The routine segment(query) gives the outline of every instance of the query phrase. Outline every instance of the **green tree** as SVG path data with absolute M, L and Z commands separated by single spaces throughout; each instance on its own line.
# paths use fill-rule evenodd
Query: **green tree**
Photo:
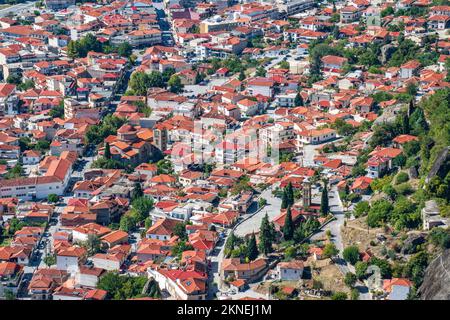
M 265 68 L 260 66 L 260 67 L 257 68 L 255 74 L 256 77 L 264 77 L 266 76 L 266 72 Z
M 105 144 L 104 154 L 104 158 L 109 160 L 109 158 L 110 160 L 112 156 L 111 154 L 110 145 L 107 141 Z
M 22 75 L 17 73 L 13 73 L 9 75 L 6 80 L 7 80 L 6 82 L 10 84 L 14 84 L 17 85 L 21 84 L 22 80 Z
M 51 255 L 47 255 L 43 260 L 45 264 L 49 267 L 50 267 L 56 264 L 56 255 L 52 254 Z
M 351 300 L 359 300 L 360 293 L 359 293 L 358 289 L 354 288 L 351 291 Z
M 355 205 L 353 213 L 356 218 L 367 215 L 370 209 L 370 206 L 368 201 L 360 201 Z
M 287 210 L 284 223 L 283 230 L 283 236 L 286 241 L 288 241 L 292 239 L 294 231 L 294 224 L 292 218 L 291 207 L 288 207 Z
M 334 292 L 331 297 L 331 300 L 347 300 L 348 297 L 346 293 L 342 292 Z
M 368 263 L 364 261 L 357 261 L 355 265 L 355 273 L 357 278 L 361 280 L 365 278 L 368 267 Z
M 133 230 L 136 226 L 136 222 L 133 216 L 129 214 L 125 214 L 121 217 L 120 222 L 120 230 L 127 232 L 129 232 Z
M 124 300 L 142 296 L 143 289 L 148 279 L 144 276 L 133 277 L 128 275 L 124 276 L 119 275 L 117 271 L 109 271 L 99 279 L 98 283 L 97 288 L 107 291 L 108 295 L 106 296 L 110 299 L 119 300 Z
M 444 249 L 449 248 L 450 248 L 450 230 L 448 229 L 446 230 L 440 227 L 434 227 L 429 234 L 429 240 L 433 245 L 438 246 Z
M 43 153 L 48 150 L 49 150 L 50 146 L 50 142 L 46 140 L 39 140 L 36 144 L 34 148 L 36 150 L 42 153 Z
M 286 190 L 287 189 L 283 188 L 282 194 L 281 209 L 286 209 L 289 205 L 288 199 L 287 196 Z
M 303 106 L 304 104 L 304 102 L 302 97 L 299 92 L 298 94 L 297 92 L 297 94 L 294 100 L 294 105 L 297 106 Z
M 356 283 L 357 279 L 357 277 L 354 273 L 350 272 L 347 272 L 345 275 L 344 281 L 345 285 L 351 289 L 352 288 L 353 288 Z
M 141 222 L 145 220 L 145 218 L 149 216 L 149 213 L 152 209 L 154 205 L 154 200 L 151 198 L 144 196 L 137 198 L 133 200 L 131 204 L 136 213 L 136 218 L 137 222 Z
M 150 216 L 146 218 L 145 221 L 144 225 L 146 230 L 148 230 L 152 225 L 152 220 Z
M 370 260 L 370 265 L 374 265 L 380 268 L 381 277 L 384 278 L 390 278 L 392 275 L 392 268 L 388 261 L 384 259 L 381 259 L 376 257 L 372 257 Z
M 58 105 L 58 106 L 53 107 L 48 113 L 50 117 L 55 118 L 59 118 L 64 119 L 64 100 L 62 100 Z
M 381 224 L 386 222 L 390 212 L 394 209 L 393 208 L 392 204 L 388 201 L 384 199 L 379 199 L 381 200 L 376 200 L 372 205 L 369 211 L 367 218 L 367 222 L 368 226 L 373 228 L 381 226 Z
M 279 67 L 282 69 L 286 69 L 288 70 L 290 69 L 290 65 L 288 61 L 284 60 L 279 63 Z
M 134 72 L 131 76 L 130 80 L 129 81 L 129 87 L 134 91 L 136 95 L 145 96 L 147 95 L 147 91 L 150 86 L 150 82 L 149 77 L 146 73 L 142 72 Z
M 97 235 L 93 234 L 89 234 L 87 240 L 82 244 L 86 249 L 88 253 L 89 256 L 93 255 L 99 252 L 101 247 L 101 243 L 100 239 Z
M 256 240 L 254 233 L 252 233 L 247 245 L 247 256 L 250 261 L 251 261 L 255 260 L 258 256 L 259 252 L 258 251 Z
M 329 211 L 329 205 L 328 192 L 327 181 L 323 181 L 323 188 L 321 196 L 320 213 L 324 216 L 328 215 Z
M 55 194 L 49 194 L 47 197 L 47 201 L 50 203 L 55 203 L 59 201 L 59 196 Z
M 6 179 L 13 179 L 21 177 L 23 173 L 23 169 L 21 165 L 18 162 L 14 167 L 9 170 L 5 176 Z
M 194 249 L 192 245 L 189 244 L 185 241 L 179 241 L 176 245 L 172 247 L 171 254 L 171 255 L 176 257 L 181 260 L 182 254 L 185 251 L 192 250 Z
M 131 196 L 132 201 L 136 199 L 144 196 L 144 195 L 141 184 L 140 182 L 136 182 L 132 191 Z
M 358 246 L 347 246 L 343 251 L 343 256 L 344 260 L 353 265 L 355 265 L 360 259 Z
M 261 222 L 260 230 L 259 235 L 259 250 L 265 255 L 269 254 L 272 250 L 272 245 L 275 240 L 275 229 L 273 223 L 269 222 L 268 214 L 266 213 Z
M 238 79 L 240 81 L 242 81 L 246 79 L 246 76 L 243 70 L 241 70 L 239 74 Z
M 288 204 L 288 206 L 290 206 L 294 205 L 294 194 L 293 187 L 291 182 L 290 181 L 286 187 L 286 193 Z
M 388 196 L 390 200 L 394 201 L 397 197 L 397 192 L 393 186 L 389 184 L 390 185 L 385 185 L 382 190 Z
M 171 76 L 168 82 L 169 90 L 174 93 L 178 93 L 182 91 L 183 89 L 183 85 L 179 76 L 174 74 L 174 75 Z
M 330 242 L 326 244 L 323 249 L 323 256 L 326 258 L 331 258 L 338 255 L 339 254 L 339 250 L 336 247 L 334 243 Z
M 425 270 L 428 265 L 429 257 L 428 253 L 424 251 L 420 251 L 411 258 L 406 265 L 405 269 L 405 273 L 407 277 L 411 279 L 414 283 L 416 288 L 420 287 L 423 281 L 423 278 L 425 274 Z
M 260 208 L 264 207 L 267 203 L 267 200 L 264 198 L 260 198 L 258 201 L 258 207 Z
M 4 292 L 4 296 L 5 300 L 16 300 L 16 296 L 13 291 L 9 289 L 5 289 Z
M 186 224 L 181 222 L 176 224 L 173 231 L 174 235 L 178 236 L 181 241 L 187 241 Z
M 124 42 L 120 44 L 117 49 L 117 52 L 120 56 L 127 57 L 127 58 L 131 56 L 132 52 L 132 47 L 128 42 Z

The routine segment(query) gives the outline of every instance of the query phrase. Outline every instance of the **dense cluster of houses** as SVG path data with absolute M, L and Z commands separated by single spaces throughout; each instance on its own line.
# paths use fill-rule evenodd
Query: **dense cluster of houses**
M 110 271 L 151 278 L 174 299 L 207 300 L 211 284 L 211 255 L 224 236 L 223 230 L 234 228 L 260 199 L 256 189 L 291 186 L 304 194 L 302 201 L 290 209 L 295 225 L 308 217 L 319 217 L 320 206 L 311 200 L 311 179 L 319 174 L 341 190 L 360 195 L 369 195 L 371 182 L 394 169 L 406 143 L 417 140 L 416 135 L 398 134 L 387 147 L 377 146 L 364 162 L 365 174 L 351 178 L 359 154 L 366 149 L 373 133 L 367 123 L 386 121 L 386 114 L 396 114 L 405 104 L 394 96 L 406 93 L 409 85 L 416 86 L 418 96 L 426 96 L 449 86 L 446 65 L 450 56 L 450 43 L 444 36 L 436 38 L 433 48 L 439 56 L 437 63 L 425 66 L 416 56 L 396 67 L 381 67 L 374 73 L 360 65 L 349 68 L 349 58 L 331 54 L 321 56 L 318 63 L 322 79 L 308 83 L 308 76 L 314 72 L 313 62 L 308 57 L 310 44 L 331 37 L 345 40 L 348 48 L 365 48 L 374 43 L 386 43 L 404 37 L 421 46 L 428 32 L 447 32 L 450 28 L 450 6 L 432 6 L 431 1 L 408 0 L 386 1 L 350 0 L 318 7 L 316 1 L 304 0 L 231 3 L 226 1 L 198 2 L 195 7 L 185 8 L 180 1 L 107 1 L 103 4 L 84 3 L 76 6 L 74 0 L 47 0 L 47 9 L 40 14 L 19 12 L 17 17 L 0 17 L 0 61 L 3 80 L 0 86 L 0 223 L 3 230 L 11 230 L 18 221 L 24 224 L 0 246 L 0 297 L 9 289 L 16 295 L 22 289 L 33 299 L 101 300 L 107 298 L 107 292 L 96 287 L 100 278 Z M 253 261 L 225 257 L 220 263 L 219 277 L 241 292 L 250 283 L 262 279 L 271 268 L 279 280 L 294 281 L 301 280 L 305 266 L 302 260 L 283 261 L 273 265 L 261 256 Z M 107 110 L 126 121 L 98 145 L 96 158 L 109 158 L 130 168 L 88 168 L 73 182 L 75 169 L 87 154 L 89 127 L 100 125 Z M 197 90 L 192 95 L 160 87 L 146 88 L 146 94 L 123 94 L 129 72 L 162 73 L 171 69 L 182 85 Z M 128 43 L 139 58 L 137 62 L 115 53 L 89 51 L 84 58 L 71 58 L 69 41 L 78 41 L 93 34 L 99 42 L 115 46 Z M 125 232 L 118 225 L 122 217 L 130 214 L 137 184 L 144 195 L 154 201 L 145 224 L 139 224 L 139 232 Z M 405 299 L 411 286 L 410 280 L 393 278 L 377 285 L 391 299 Z M 24 284 L 22 276 L 43 249 L 46 256 L 55 258 L 50 267 L 34 267 L 31 280 Z M 215 66 L 216 58 L 222 61 L 236 57 L 241 61 L 254 59 L 257 64 L 239 72 L 226 65 Z M 346 138 L 339 125 L 358 130 L 345 151 L 326 152 Z M 385 14 L 387 8 L 406 10 L 427 7 L 427 13 L 420 17 Z M 433 227 L 436 206 L 430 203 L 423 212 L 425 230 Z M 288 211 L 282 208 L 272 220 L 277 232 L 282 232 Z M 313 260 L 322 260 L 323 247 L 311 247 L 308 252 Z M 153 161 L 157 153 L 170 164 L 169 169 Z M 165 12 L 169 31 L 161 27 L 160 9 Z M 48 237 L 48 226 L 56 215 L 57 229 Z M 373 96 L 379 92 L 393 97 L 379 103 Z M 92 251 L 85 243 L 98 239 L 99 250 Z M 177 256 L 173 253 L 181 243 L 189 247 Z M 283 162 L 269 160 L 276 149 Z M 389 24 L 402 24 L 402 32 L 390 29 Z M 59 204 L 47 202 L 52 194 L 58 197 Z M 186 239 L 180 239 L 180 225 L 185 229 Z M 15 168 L 28 169 L 12 177 Z M 143 114 L 142 106 L 151 110 L 151 114 Z M 43 238 L 50 238 L 42 249 Z

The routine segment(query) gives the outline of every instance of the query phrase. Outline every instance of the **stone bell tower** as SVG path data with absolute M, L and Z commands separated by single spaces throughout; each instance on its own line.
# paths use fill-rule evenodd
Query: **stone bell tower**
M 303 183 L 303 208 L 305 209 L 310 207 L 311 205 L 312 198 L 311 191 L 311 184 L 306 178 Z

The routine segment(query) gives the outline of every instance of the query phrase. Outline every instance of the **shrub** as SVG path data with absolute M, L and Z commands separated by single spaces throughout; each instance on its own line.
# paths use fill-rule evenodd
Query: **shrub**
M 358 260 L 359 262 L 359 250 L 357 246 L 348 246 L 350 247 L 346 247 L 343 251 L 343 258 L 348 262 L 353 265 L 355 265 Z
M 429 239 L 431 243 L 437 246 L 439 246 L 445 249 L 446 248 L 450 248 L 450 231 L 448 230 L 444 230 L 443 228 L 437 227 L 438 228 L 433 228 L 429 235 Z
M 396 177 L 395 182 L 396 185 L 398 185 L 402 183 L 407 182 L 409 179 L 409 175 L 407 173 L 403 172 L 399 172 Z
M 342 292 L 336 292 L 331 296 L 331 300 L 347 300 L 348 297 L 346 293 Z
M 408 182 L 400 184 L 395 187 L 396 192 L 401 195 L 409 195 L 413 193 L 414 191 L 412 187 Z

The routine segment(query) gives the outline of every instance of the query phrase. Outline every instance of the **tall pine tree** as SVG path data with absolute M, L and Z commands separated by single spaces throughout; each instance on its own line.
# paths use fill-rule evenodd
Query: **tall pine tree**
M 324 216 L 328 215 L 329 211 L 329 207 L 328 190 L 327 181 L 323 181 L 323 189 L 321 197 L 321 201 L 320 210 L 321 214 Z
M 297 94 L 294 100 L 294 104 L 296 107 L 301 106 L 305 105 L 304 104 L 304 102 L 302 97 L 299 92 L 298 94 L 297 92 Z
M 258 256 L 259 253 L 258 250 L 256 242 L 255 234 L 253 232 L 252 235 L 249 240 L 247 246 L 247 256 L 250 261 L 251 261 L 255 260 Z
M 104 157 L 107 159 L 111 159 L 111 153 L 110 146 L 108 142 L 106 142 L 105 147 L 104 153 Z
M 272 245 L 275 240 L 275 229 L 273 223 L 269 222 L 268 214 L 266 213 L 261 222 L 260 230 L 259 235 L 259 250 L 265 255 L 269 254 L 272 250 Z
M 288 202 L 288 206 L 292 206 L 294 203 L 294 196 L 293 187 L 291 182 L 289 182 L 286 188 L 286 194 Z
M 289 204 L 286 190 L 284 187 L 282 195 L 281 209 L 285 209 L 287 208 Z
M 140 183 L 138 182 L 136 182 L 134 186 L 134 188 L 131 195 L 132 200 L 134 200 L 143 196 L 144 194 Z
M 288 241 L 292 239 L 293 238 L 294 230 L 294 226 L 292 218 L 291 207 L 289 206 L 286 213 L 283 229 L 283 235 L 285 240 Z

